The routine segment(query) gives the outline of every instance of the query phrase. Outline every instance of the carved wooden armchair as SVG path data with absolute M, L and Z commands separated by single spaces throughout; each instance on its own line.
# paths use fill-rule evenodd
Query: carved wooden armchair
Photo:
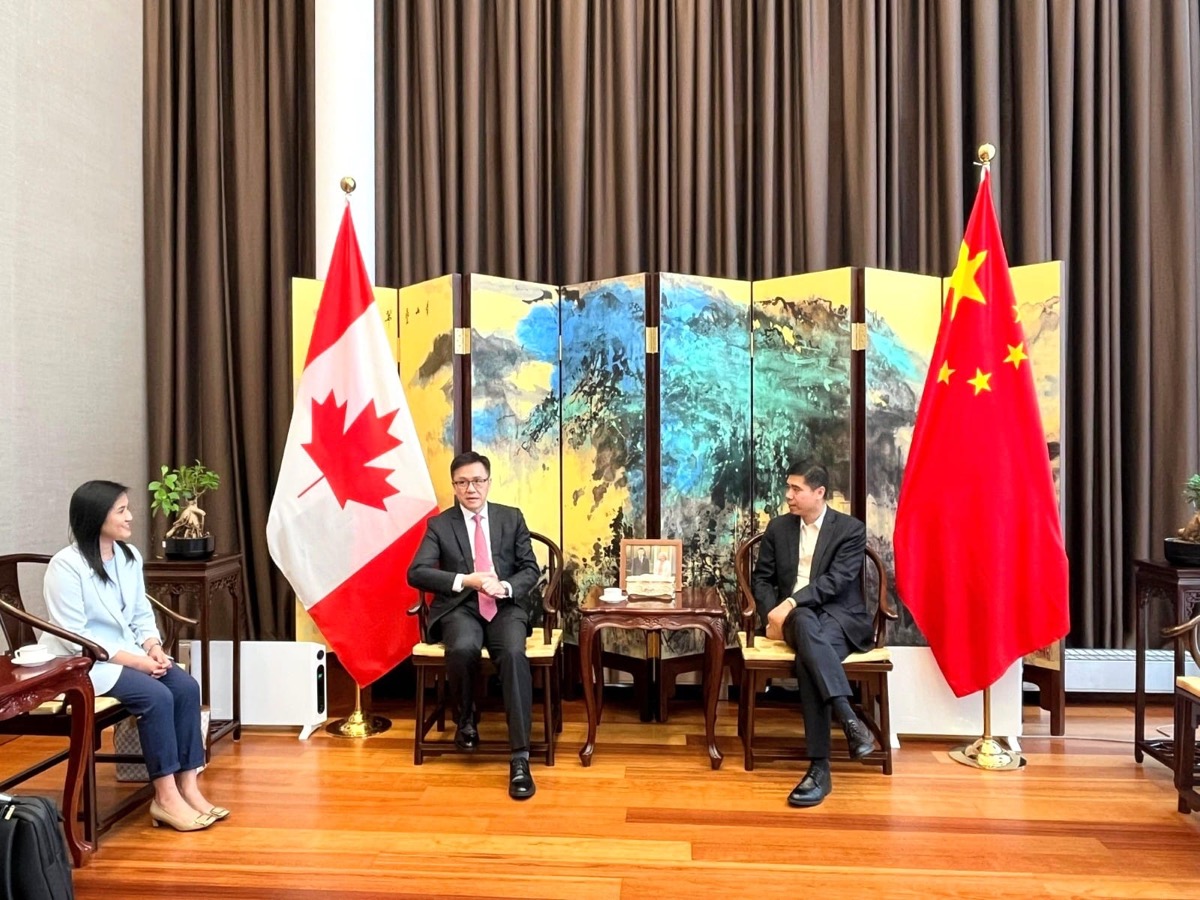
M 542 685 L 544 741 L 530 740 L 530 754 L 543 753 L 547 766 L 553 766 L 556 736 L 562 729 L 561 695 L 562 691 L 562 630 L 558 622 L 561 606 L 562 550 L 549 537 L 530 532 L 536 555 L 545 555 L 547 561 L 532 597 L 541 589 L 541 623 L 534 622 L 533 633 L 527 639 L 525 647 L 535 685 Z M 414 764 L 422 765 L 425 753 L 441 753 L 455 750 L 453 740 L 428 738 L 435 723 L 439 732 L 444 732 L 447 701 L 445 693 L 445 654 L 443 644 L 429 642 L 428 617 L 428 595 L 421 591 L 420 600 L 407 613 L 418 617 L 421 642 L 414 647 L 412 657 L 416 671 L 416 697 L 414 749 Z M 509 754 L 508 742 L 481 741 L 476 752 Z M 483 648 L 481 675 L 489 673 L 488 650 Z M 427 691 L 432 686 L 436 698 L 431 709 L 427 707 Z
M 46 568 L 51 556 L 37 554 L 0 555 L 0 631 L 10 650 L 37 641 L 36 631 L 44 631 L 81 646 L 83 655 L 95 662 L 108 660 L 107 652 L 96 643 L 57 626 L 29 612 L 21 596 L 20 574 Z M 132 715 L 116 698 L 99 695 L 95 700 L 94 755 L 93 765 L 84 775 L 82 813 L 85 839 L 99 846 L 99 837 L 121 818 L 153 796 L 153 787 L 149 783 L 123 798 L 113 810 L 101 814 L 97 802 L 95 763 L 139 763 L 143 757 L 125 754 L 99 752 L 102 732 Z M 60 699 L 43 704 L 32 712 L 0 722 L 0 734 L 70 737 L 71 718 L 64 703 Z M 156 615 L 167 654 L 176 655 L 178 630 L 181 626 L 195 626 L 197 621 L 178 614 L 147 594 Z M 0 793 L 68 759 L 69 749 L 64 749 L 0 781 Z
M 1178 796 L 1178 811 L 1185 814 L 1200 810 L 1200 792 L 1197 788 L 1196 753 L 1196 730 L 1200 720 L 1200 677 L 1184 675 L 1176 678 L 1174 721 L 1174 781 Z M 1200 615 L 1188 621 L 1162 631 L 1163 637 L 1183 642 L 1196 665 L 1200 668 Z
M 759 693 L 772 678 L 786 679 L 795 677 L 795 653 L 784 641 L 769 639 L 754 633 L 756 609 L 751 582 L 755 554 L 762 537 L 761 533 L 743 542 L 735 554 L 735 571 L 742 600 L 743 629 L 738 634 L 742 655 L 738 730 L 744 745 L 744 768 L 752 771 L 758 759 L 806 759 L 806 747 L 793 741 L 782 743 L 778 740 L 756 743 L 755 716 Z M 886 642 L 888 622 L 898 617 L 888 594 L 885 570 L 880 556 L 868 546 L 863 570 L 864 598 L 876 594 L 874 621 L 875 647 L 869 651 L 851 654 L 842 663 L 848 679 L 859 686 L 861 702 L 855 711 L 874 734 L 878 747 L 860 761 L 865 764 L 881 766 L 883 774 L 890 775 L 893 769 L 888 688 L 888 674 L 893 668 Z M 850 760 L 848 749 L 835 743 L 831 753 L 832 760 Z M 868 572 L 875 574 L 875 585 L 870 584 Z

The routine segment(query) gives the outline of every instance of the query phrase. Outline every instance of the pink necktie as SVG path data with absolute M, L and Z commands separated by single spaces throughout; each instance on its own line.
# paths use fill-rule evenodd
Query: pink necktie
M 479 572 L 492 572 L 492 564 L 482 524 L 482 516 L 475 513 L 474 552 L 475 569 Z M 497 611 L 496 599 L 480 590 L 478 594 L 479 611 L 485 620 L 492 621 Z

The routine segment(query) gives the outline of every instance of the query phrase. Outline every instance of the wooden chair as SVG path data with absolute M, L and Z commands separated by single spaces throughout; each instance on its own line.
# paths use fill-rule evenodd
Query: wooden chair
M 98 644 L 53 624 L 29 612 L 21 597 L 20 578 L 22 572 L 36 580 L 36 569 L 46 567 L 51 557 L 38 554 L 13 554 L 0 556 L 0 632 L 10 649 L 36 642 L 35 630 L 47 632 L 82 647 L 82 653 L 94 662 L 108 660 L 107 652 Z M 84 774 L 82 813 L 85 839 L 99 846 L 99 837 L 110 829 L 117 821 L 153 796 L 153 786 L 149 783 L 124 797 L 115 808 L 102 814 L 98 807 L 95 763 L 138 763 L 144 760 L 139 755 L 99 752 L 103 731 L 132 715 L 115 697 L 98 696 L 95 700 L 94 754 L 92 767 Z M 71 719 L 65 703 L 55 700 L 43 704 L 31 712 L 0 722 L 0 734 L 70 737 Z M 166 652 L 175 655 L 179 626 L 196 626 L 197 621 L 178 614 L 147 594 L 158 617 Z M 66 760 L 70 749 L 64 748 L 16 774 L 0 781 L 0 793 L 12 787 Z
M 759 693 L 772 678 L 795 678 L 795 654 L 784 641 L 768 639 L 754 634 L 756 609 L 751 583 L 753 556 L 762 538 L 760 534 L 745 541 L 735 553 L 735 571 L 742 600 L 743 629 L 738 635 L 742 655 L 738 729 L 744 745 L 744 766 L 747 771 L 753 770 L 757 759 L 806 759 L 806 747 L 789 742 L 783 745 L 777 740 L 756 745 L 755 714 Z M 877 606 L 874 615 L 875 647 L 869 651 L 851 654 L 842 662 L 849 680 L 859 686 L 861 701 L 855 710 L 875 736 L 878 747 L 860 761 L 865 764 L 881 766 L 884 775 L 891 775 L 893 768 L 889 711 L 888 674 L 894 668 L 886 644 L 887 623 L 898 616 L 888 596 L 886 576 L 882 560 L 874 550 L 867 548 L 866 557 L 876 575 Z M 848 749 L 835 744 L 830 757 L 835 760 L 850 760 Z M 864 598 L 872 595 L 867 576 L 869 567 L 863 564 Z
M 1178 811 L 1185 814 L 1200 810 L 1200 792 L 1197 788 L 1196 753 L 1196 730 L 1200 722 L 1200 676 L 1181 676 L 1176 678 L 1175 693 L 1173 762 L 1174 760 L 1174 781 L 1178 796 Z M 1200 667 L 1200 615 L 1186 622 L 1163 630 L 1163 637 L 1183 642 L 1198 667 Z
M 540 681 L 543 698 L 544 741 L 530 741 L 530 754 L 543 753 L 547 766 L 553 766 L 556 736 L 562 729 L 561 695 L 562 691 L 562 632 L 558 622 L 561 604 L 562 551 L 554 541 L 538 533 L 530 533 L 534 545 L 543 544 L 548 562 L 540 580 L 542 622 L 534 624 L 533 634 L 526 640 L 526 652 L 536 686 Z M 416 671 L 416 692 L 414 765 L 422 765 L 426 753 L 454 752 L 453 739 L 429 739 L 430 730 L 435 726 L 444 733 L 447 701 L 445 689 L 445 653 L 443 644 L 429 641 L 428 610 L 429 595 L 421 591 L 420 600 L 407 613 L 418 617 L 421 642 L 414 647 L 412 658 Z M 480 741 L 477 753 L 509 753 L 508 742 Z M 484 647 L 480 675 L 494 671 Z M 431 710 L 426 706 L 427 692 L 430 687 L 435 691 L 435 701 Z M 530 595 L 536 596 L 538 587 Z

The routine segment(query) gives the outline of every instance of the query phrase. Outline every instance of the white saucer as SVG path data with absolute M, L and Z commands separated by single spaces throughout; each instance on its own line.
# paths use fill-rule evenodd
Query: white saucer
M 601 594 L 600 597 L 601 602 L 612 603 L 622 602 L 627 599 L 627 595 L 624 593 L 616 597 L 611 597 Z
M 55 656 L 50 653 L 45 656 L 31 660 L 19 660 L 15 657 L 11 657 L 12 665 L 25 666 L 32 667 L 44 665 L 55 660 Z

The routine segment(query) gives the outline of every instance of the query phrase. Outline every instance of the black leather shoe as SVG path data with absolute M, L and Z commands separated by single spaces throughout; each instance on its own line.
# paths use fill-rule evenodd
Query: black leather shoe
M 528 758 L 515 758 L 510 761 L 510 771 L 509 794 L 511 798 L 518 800 L 528 799 L 534 795 L 536 787 L 530 771 Z
M 852 717 L 847 721 L 843 723 L 843 728 L 847 742 L 851 759 L 860 760 L 872 752 L 875 747 L 874 736 L 863 722 L 856 717 Z
M 454 741 L 456 747 L 460 750 L 466 752 L 474 751 L 478 747 L 479 739 L 477 728 L 471 719 L 468 719 L 457 726 Z
M 831 791 L 831 775 L 827 762 L 823 765 L 812 764 L 804 778 L 797 784 L 788 797 L 788 802 L 790 806 L 801 808 L 813 807 L 821 803 Z

